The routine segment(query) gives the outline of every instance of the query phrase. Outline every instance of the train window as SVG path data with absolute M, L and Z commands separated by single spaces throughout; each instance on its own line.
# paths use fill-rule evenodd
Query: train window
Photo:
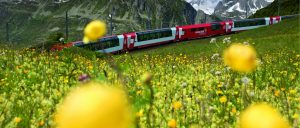
M 213 31 L 217 30 L 221 30 L 222 26 L 219 24 L 211 24 L 211 28 Z
M 89 49 L 95 51 L 101 50 L 114 47 L 119 46 L 119 39 L 116 37 L 112 37 L 108 38 L 103 38 L 99 40 L 100 41 L 94 43 L 86 44 L 79 46 L 80 47 L 87 49 Z
M 293 16 L 282 16 L 281 19 L 284 20 L 293 18 Z
M 159 30 L 155 30 L 146 32 L 141 32 L 137 33 L 137 38 L 139 42 L 143 41 L 152 40 L 160 38 L 168 37 L 172 36 L 172 30 L 170 29 L 163 29 Z
M 265 19 L 255 19 L 251 20 L 239 21 L 234 21 L 234 27 L 241 27 L 254 26 L 261 25 L 265 25 L 266 23 Z
M 204 31 L 205 28 L 194 28 L 190 30 L 192 31 L 190 32 L 203 31 Z

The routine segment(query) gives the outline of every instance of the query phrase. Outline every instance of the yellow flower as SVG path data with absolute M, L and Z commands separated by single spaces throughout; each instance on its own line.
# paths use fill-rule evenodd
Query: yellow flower
M 65 78 L 64 81 L 65 84 L 69 83 L 69 82 L 68 78 Z
M 178 109 L 182 107 L 182 106 L 181 102 L 174 102 L 173 104 L 173 108 L 176 109 Z
M 219 94 L 223 94 L 223 92 L 219 90 L 216 92 L 219 96 Z
M 142 94 L 142 90 L 140 90 L 136 92 L 137 95 L 141 95 Z
M 223 103 L 227 102 L 227 97 L 226 96 L 222 96 L 219 100 L 222 104 Z
M 39 123 L 39 126 L 43 126 L 45 123 L 42 119 Z
M 170 119 L 172 120 L 168 121 L 168 127 L 171 128 L 176 128 L 176 120 L 174 119 Z
M 15 117 L 14 120 L 15 123 L 19 123 L 23 120 L 19 117 Z
M 296 94 L 297 92 L 297 90 L 290 90 L 290 94 Z
M 142 108 L 140 111 L 136 113 L 136 117 L 140 118 L 141 117 L 143 116 L 144 110 Z
M 281 115 L 277 110 L 268 105 L 264 103 L 260 103 L 262 104 L 256 104 L 252 105 L 245 110 L 242 114 L 240 118 L 240 128 L 289 128 L 289 124 L 288 123 Z
M 224 86 L 222 84 L 218 84 L 218 85 L 216 86 L 220 88 Z
M 88 67 L 89 70 L 92 70 L 93 68 L 92 64 L 91 66 L 90 64 Z
M 152 74 L 147 72 L 148 73 L 143 74 L 142 78 L 141 76 L 141 81 L 145 83 L 149 83 L 150 82 L 152 78 Z
M 142 84 L 140 80 L 136 80 L 136 84 L 137 86 L 141 86 Z
M 58 109 L 55 120 L 58 127 L 61 128 L 128 128 L 130 124 L 131 117 L 130 116 L 130 106 L 127 99 L 125 92 L 120 89 L 115 88 L 110 85 L 90 82 L 75 89 L 71 91 L 62 104 Z
M 236 108 L 234 108 L 236 107 L 232 108 L 231 112 L 234 114 L 237 112 Z
M 280 91 L 275 91 L 274 95 L 278 97 L 280 93 Z
M 233 70 L 241 72 L 249 72 L 253 71 L 256 67 L 257 65 L 256 52 L 254 48 L 248 45 L 240 44 L 234 44 L 232 45 L 224 51 L 224 63 L 228 66 L 230 66 Z
M 300 116 L 296 113 L 291 117 L 294 119 L 298 119 L 299 117 Z
M 105 35 L 107 31 L 106 28 L 106 24 L 103 22 L 99 20 L 96 20 L 91 22 L 85 27 L 84 32 L 84 37 L 85 37 L 84 41 L 95 41 Z

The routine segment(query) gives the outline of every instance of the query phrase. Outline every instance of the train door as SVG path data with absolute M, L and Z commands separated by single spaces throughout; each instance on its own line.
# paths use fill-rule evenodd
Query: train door
M 135 33 L 130 33 L 132 34 L 127 34 L 126 42 L 128 50 L 129 49 L 133 49 L 134 47 L 135 40 L 136 36 Z
M 226 33 L 231 33 L 232 25 L 233 27 L 233 22 L 231 21 L 227 21 L 225 22 L 226 28 Z
M 276 17 L 271 17 L 270 22 L 273 22 L 270 24 L 275 24 L 280 22 L 280 16 L 274 16 Z
M 181 39 L 181 38 L 185 33 L 183 30 L 183 28 L 179 28 L 179 39 Z

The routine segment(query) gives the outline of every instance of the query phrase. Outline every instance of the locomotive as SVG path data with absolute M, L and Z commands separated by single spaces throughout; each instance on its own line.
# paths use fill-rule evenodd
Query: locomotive
M 226 21 L 209 23 L 178 26 L 170 28 L 165 28 L 161 29 L 151 30 L 140 32 L 135 32 L 125 33 L 120 35 L 116 35 L 104 37 L 97 40 L 97 41 L 85 44 L 81 41 L 72 42 L 62 45 L 54 45 L 50 50 L 61 50 L 65 48 L 76 46 L 98 52 L 107 53 L 115 53 L 137 49 L 160 44 L 190 40 L 214 36 L 230 34 L 231 33 L 243 31 L 253 29 L 264 26 L 275 24 L 283 20 L 288 19 L 295 17 L 300 15 L 289 15 L 287 16 L 275 16 L 263 18 L 248 19 L 240 20 L 230 20 Z

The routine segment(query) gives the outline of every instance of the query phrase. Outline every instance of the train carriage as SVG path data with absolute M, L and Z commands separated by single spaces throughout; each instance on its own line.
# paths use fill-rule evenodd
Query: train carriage
M 259 18 L 255 19 L 251 19 L 239 20 L 233 21 L 233 26 L 232 31 L 240 31 L 253 29 L 264 26 L 269 25 L 270 25 L 270 18 Z
M 185 40 L 194 39 L 205 37 L 213 36 L 217 35 L 221 35 L 232 32 L 231 31 L 233 23 L 232 22 L 232 21 L 226 21 L 222 22 L 218 22 L 203 24 L 189 25 L 185 26 L 181 26 L 177 27 L 177 30 L 179 30 L 179 33 L 178 40 L 181 41 Z M 180 31 L 181 31 L 183 32 L 180 33 Z
M 75 44 L 75 46 L 87 49 L 98 52 L 107 53 L 115 53 L 124 49 L 124 36 L 122 35 L 116 35 L 118 36 L 105 37 L 98 40 L 98 41 L 86 44 L 81 43 Z
M 108 37 L 104 37 L 95 42 L 90 43 L 85 45 L 82 41 L 67 43 L 69 44 L 58 44 L 53 46 L 51 50 L 61 50 L 69 47 L 76 46 L 92 50 L 93 51 L 109 53 L 115 53 L 121 51 L 128 50 L 145 47 L 153 45 L 156 45 L 164 43 L 188 40 L 192 39 L 208 37 L 219 35 L 227 34 L 233 32 L 237 32 L 241 31 L 248 30 L 264 26 L 275 24 L 283 20 L 289 19 L 300 15 L 298 13 L 297 15 L 281 16 L 276 16 L 263 18 L 249 19 L 230 21 L 217 22 L 211 23 L 190 25 L 180 26 L 169 28 L 160 29 L 152 30 L 141 32 L 137 32 L 125 33 L 121 35 L 112 36 Z
M 131 37 L 130 40 L 131 40 L 130 43 L 131 43 L 129 49 L 136 48 L 144 47 L 153 45 L 157 45 L 158 44 L 171 42 L 175 40 L 176 36 L 176 28 L 164 28 L 166 29 L 149 30 L 151 31 L 138 32 L 134 34 L 136 35 L 129 34 L 130 37 Z M 128 34 L 125 34 L 127 38 L 129 38 L 128 37 Z M 130 41 L 127 39 L 127 43 Z M 135 37 L 135 38 L 131 38 L 133 37 Z

